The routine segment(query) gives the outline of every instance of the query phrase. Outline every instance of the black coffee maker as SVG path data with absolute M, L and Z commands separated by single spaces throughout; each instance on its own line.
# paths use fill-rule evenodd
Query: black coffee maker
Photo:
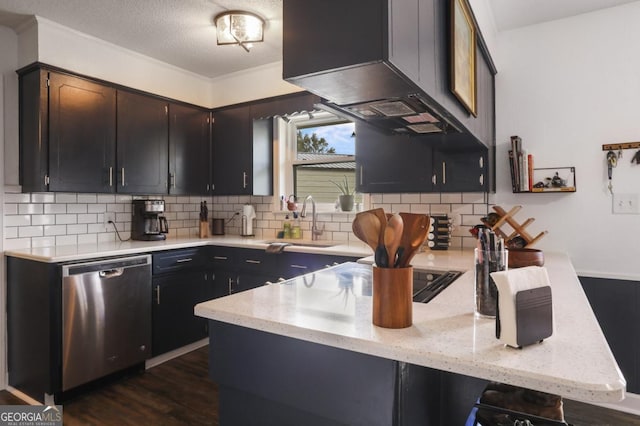
M 168 224 L 166 218 L 161 215 L 164 211 L 165 205 L 163 200 L 133 200 L 132 205 L 132 218 L 131 239 L 135 240 L 150 241 L 165 240 L 168 232 Z

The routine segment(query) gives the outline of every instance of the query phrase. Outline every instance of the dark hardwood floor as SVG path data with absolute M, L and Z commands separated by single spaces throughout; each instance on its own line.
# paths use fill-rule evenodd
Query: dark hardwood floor
M 150 369 L 141 374 L 122 379 L 67 402 L 63 406 L 64 425 L 71 425 L 218 425 L 218 404 L 217 387 L 208 377 L 208 347 L 204 347 Z M 640 417 L 574 401 L 564 400 L 565 420 L 574 426 L 640 426 Z M 0 405 L 17 405 L 25 403 L 6 391 L 0 391 Z

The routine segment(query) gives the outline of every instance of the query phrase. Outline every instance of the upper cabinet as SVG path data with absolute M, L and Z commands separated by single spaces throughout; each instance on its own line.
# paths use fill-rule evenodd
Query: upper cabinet
M 384 135 L 366 124 L 356 123 L 356 190 L 366 193 L 441 192 L 486 192 L 490 190 L 492 181 L 489 175 L 490 163 L 489 150 L 471 145 L 466 147 L 462 142 L 455 144 L 463 148 L 453 151 L 445 142 L 435 143 L 427 138 Z
M 237 107 L 227 108 L 214 112 L 212 152 L 213 171 L 212 169 L 213 183 L 212 187 L 214 195 L 253 195 L 253 149 L 251 107 L 246 105 Z
M 20 175 L 23 191 L 36 192 L 49 191 L 90 192 L 114 192 L 113 186 L 116 145 L 116 93 L 115 89 L 77 77 L 37 69 L 21 76 L 20 83 Z
M 206 109 L 170 103 L 169 111 L 169 193 L 177 195 L 207 195 L 210 190 L 210 147 L 211 113 Z
M 168 137 L 168 103 L 160 99 L 140 94 L 123 91 L 117 91 L 117 168 L 116 179 L 118 192 L 141 194 L 161 194 L 167 192 L 169 142 Z
M 326 99 L 326 106 L 346 116 L 369 124 L 388 134 L 402 134 L 421 137 L 460 134 L 479 146 L 490 147 L 494 145 L 493 132 L 494 111 L 493 80 L 495 69 L 479 33 L 476 51 L 477 63 L 476 81 L 478 106 L 476 116 L 471 115 L 450 90 L 450 67 L 449 36 L 450 32 L 449 1 L 439 0 L 330 0 L 319 2 L 302 2 L 294 0 L 283 0 L 283 75 L 286 80 Z M 461 139 L 452 139 L 451 144 Z
M 192 106 L 174 103 L 160 97 L 141 93 L 51 68 L 32 66 L 20 71 L 20 181 L 23 192 L 67 191 L 72 192 L 144 194 L 206 194 L 209 190 L 210 111 Z
M 221 108 L 213 112 L 212 139 L 212 195 L 273 195 L 273 116 L 281 116 L 302 111 L 312 111 L 320 100 L 317 96 L 304 92 Z

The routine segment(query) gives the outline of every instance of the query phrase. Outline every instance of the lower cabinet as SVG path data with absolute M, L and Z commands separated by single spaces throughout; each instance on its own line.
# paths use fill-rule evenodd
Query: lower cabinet
M 640 283 L 636 281 L 583 277 L 579 277 L 582 286 L 614 356 L 627 382 L 627 391 L 633 393 L 640 394 L 640 333 L 636 333 L 635 328 L 640 322 Z
M 196 304 L 214 297 L 214 292 L 206 270 L 192 272 L 185 272 L 169 274 L 153 279 L 152 330 L 152 355 L 156 356 L 186 345 L 207 337 L 208 332 L 206 321 L 202 318 L 195 316 L 193 310 Z

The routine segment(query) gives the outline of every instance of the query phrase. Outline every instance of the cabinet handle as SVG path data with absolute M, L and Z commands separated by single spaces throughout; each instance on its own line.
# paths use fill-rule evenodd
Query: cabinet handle
M 227 260 L 228 258 L 229 257 L 223 256 L 213 256 L 214 260 Z
M 360 185 L 363 185 L 363 167 L 361 164 L 360 169 Z
M 121 186 L 124 187 L 125 185 L 125 170 L 124 166 L 121 170 Z
M 113 185 L 113 167 L 109 167 L 109 187 L 112 187 Z
M 243 188 L 247 188 L 247 173 L 245 172 L 243 172 Z
M 245 262 L 251 264 L 261 264 L 261 261 L 257 260 L 246 259 Z
M 435 185 L 436 185 L 437 181 L 437 177 L 435 173 L 432 176 L 432 184 Z
M 183 263 L 190 262 L 194 259 L 190 258 L 182 258 L 184 259 L 180 259 L 176 260 L 176 263 Z
M 445 185 L 446 183 L 446 162 L 443 161 L 442 164 L 442 184 Z
M 308 269 L 308 267 L 304 265 L 291 264 L 290 266 L 291 268 L 300 269 Z
M 483 156 L 480 156 L 479 159 L 479 167 L 482 168 L 484 167 L 483 162 L 484 164 L 484 160 Z
M 479 178 L 479 182 L 482 187 L 484 184 L 484 175 L 482 174 L 480 174 Z
M 176 174 L 174 173 L 170 173 L 170 184 L 171 188 L 175 188 L 176 186 Z
M 160 287 L 158 284 L 156 287 L 156 304 L 159 305 L 160 305 Z

